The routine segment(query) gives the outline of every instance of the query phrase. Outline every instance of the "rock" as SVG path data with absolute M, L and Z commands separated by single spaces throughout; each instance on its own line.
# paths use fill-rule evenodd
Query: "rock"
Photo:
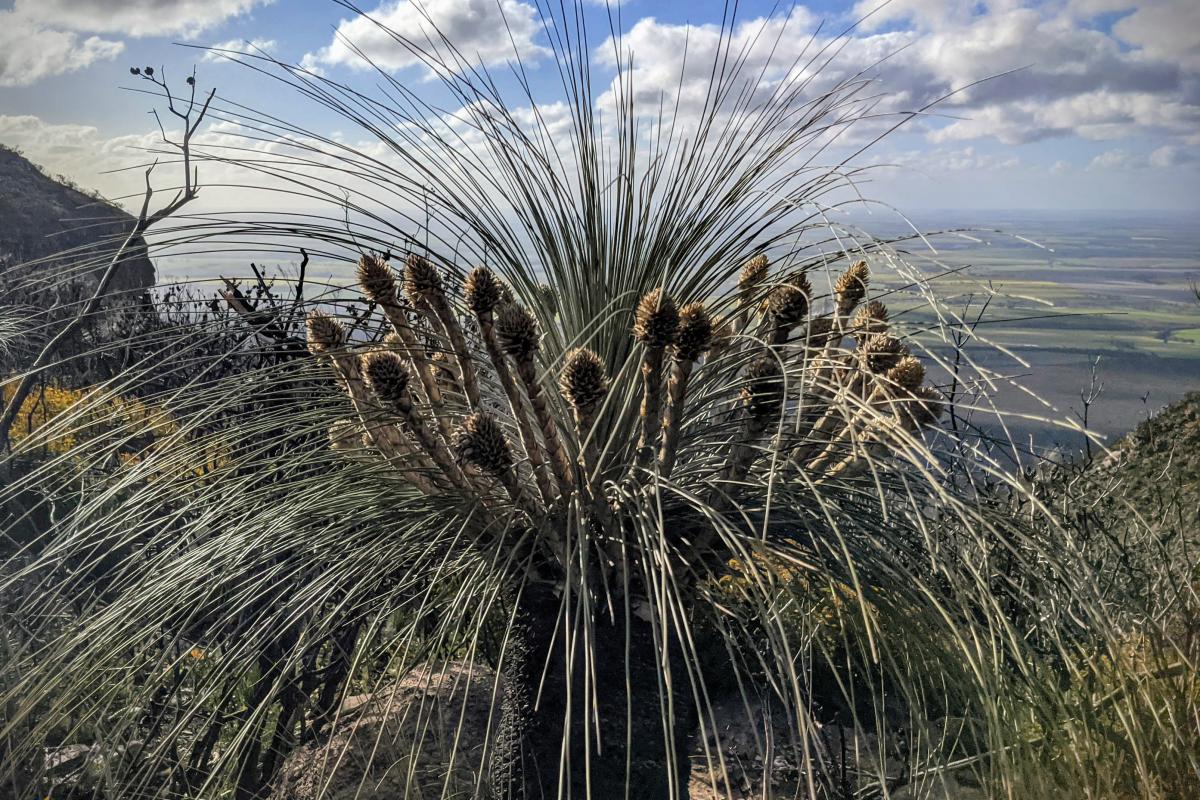
M 301 747 L 287 758 L 275 783 L 271 800 L 397 800 L 406 797 L 443 797 L 470 797 L 484 769 L 483 760 L 489 725 L 498 722 L 498 710 L 493 702 L 494 673 L 484 667 L 454 662 L 441 669 L 416 668 L 396 684 L 373 694 L 349 698 L 344 702 L 332 736 Z

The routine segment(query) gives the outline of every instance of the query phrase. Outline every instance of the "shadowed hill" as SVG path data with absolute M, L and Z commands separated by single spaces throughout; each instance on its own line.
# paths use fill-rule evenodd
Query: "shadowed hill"
M 110 203 L 50 177 L 16 151 L 0 146 L 0 274 L 11 291 L 52 285 L 77 274 L 88 275 L 87 283 L 92 287 L 134 222 L 133 217 Z M 155 270 L 142 242 L 122 264 L 112 286 L 112 292 L 136 292 L 154 286 Z

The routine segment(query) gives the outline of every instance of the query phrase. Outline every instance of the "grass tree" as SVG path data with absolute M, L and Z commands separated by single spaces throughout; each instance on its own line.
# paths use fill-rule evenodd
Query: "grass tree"
M 973 435 L 940 429 L 942 374 L 959 386 L 985 387 L 998 377 L 952 353 L 953 332 L 977 335 L 940 301 L 902 248 L 919 235 L 883 242 L 836 218 L 839 196 L 859 203 L 851 157 L 816 166 L 847 128 L 875 137 L 913 115 L 881 116 L 864 73 L 828 71 L 845 38 L 813 34 L 794 62 L 770 56 L 783 38 L 809 34 L 778 24 L 747 32 L 728 16 L 701 72 L 685 58 L 688 101 L 645 103 L 619 32 L 603 44 L 617 66 L 606 92 L 595 92 L 587 14 L 548 10 L 544 32 L 566 103 L 536 99 L 519 59 L 506 75 L 489 73 L 434 30 L 420 41 L 377 27 L 436 79 L 437 105 L 382 68 L 375 96 L 257 53 L 241 59 L 352 123 L 371 140 L 352 146 L 219 97 L 209 107 L 221 135 L 193 142 L 193 155 L 254 172 L 266 195 L 262 212 L 164 221 L 159 252 L 294 247 L 355 272 L 357 287 L 305 285 L 307 357 L 213 378 L 213 359 L 171 348 L 169 365 L 141 361 L 18 444 L 16 453 L 70 434 L 75 444 L 3 488 L 8 539 L 20 542 L 0 578 L 6 598 L 5 736 L 13 761 L 88 730 L 101 739 L 120 797 L 266 797 L 287 753 L 342 726 L 341 699 L 359 691 L 385 692 L 416 665 L 468 664 L 456 674 L 498 692 L 495 718 L 478 742 L 451 709 L 449 760 L 485 749 L 467 796 L 683 799 L 696 761 L 726 775 L 719 706 L 732 695 L 756 726 L 781 718 L 787 742 L 768 723 L 758 744 L 764 758 L 785 745 L 801 754 L 795 779 L 809 797 L 931 790 L 961 769 L 1018 794 L 1045 732 L 1072 718 L 1058 682 L 1081 680 L 1080 643 L 1061 634 L 1081 619 L 1098 653 L 1119 631 L 1042 507 Z M 190 378 L 145 401 L 163 423 L 131 456 L 128 446 L 147 423 L 112 419 L 99 436 L 80 436 L 104 401 L 129 393 L 164 366 Z M 1000 547 L 1056 598 L 994 579 L 989 558 Z M 1037 535 L 980 490 L 985 482 L 1025 498 L 1027 516 L 1049 520 Z M 443 768 L 432 782 L 408 772 L 412 797 L 462 792 L 455 769 Z M 328 214 L 283 213 L 269 203 L 298 196 L 330 203 Z M 865 730 L 890 747 L 854 760 Z M 274 315 L 255 308 L 247 336 L 258 336 Z M 473 671 L 483 661 L 496 666 L 496 683 Z M 336 756 L 311 767 L 322 776 L 338 767 Z
M 358 265 L 361 290 L 389 321 L 393 342 L 417 341 L 417 348 L 353 343 L 337 321 L 321 310 L 309 313 L 308 347 L 330 365 L 353 406 L 365 443 L 377 457 L 414 476 L 413 486 L 463 519 L 464 542 L 493 563 L 513 611 L 503 662 L 503 701 L 490 769 L 491 785 L 505 797 L 584 796 L 589 790 L 602 796 L 683 797 L 691 769 L 689 749 L 700 719 L 695 699 L 704 684 L 688 671 L 699 645 L 689 619 L 699 601 L 696 584 L 712 583 L 760 535 L 764 545 L 813 535 L 795 506 L 779 505 L 768 522 L 772 484 L 802 479 L 843 492 L 887 450 L 917 447 L 921 433 L 941 415 L 937 392 L 924 384 L 923 366 L 880 322 L 872 332 L 834 331 L 833 320 L 849 318 L 866 293 L 867 271 L 862 260 L 849 264 L 827 309 L 818 308 L 803 272 L 769 281 L 763 256 L 755 256 L 765 290 L 729 329 L 742 346 L 724 361 L 708 361 L 714 325 L 702 300 L 686 304 L 683 313 L 662 287 L 651 288 L 615 325 L 631 317 L 629 363 L 640 363 L 641 382 L 614 395 L 612 374 L 630 373 L 629 364 L 612 366 L 588 346 L 554 353 L 535 314 L 487 266 L 472 269 L 461 295 L 452 295 L 427 257 L 411 253 L 397 269 L 370 253 Z M 431 373 L 427 345 L 442 330 L 453 345 L 456 372 Z M 710 381 L 708 396 L 688 394 L 691 372 Z M 435 419 L 452 421 L 452 435 L 439 436 Z M 422 302 L 442 312 L 424 318 L 415 310 Z M 621 430 L 638 430 L 635 444 L 622 442 Z M 671 468 L 681 457 L 688 467 L 673 479 Z M 553 482 L 537 475 L 555 463 Z M 818 421 L 808 428 L 796 424 L 805 415 Z

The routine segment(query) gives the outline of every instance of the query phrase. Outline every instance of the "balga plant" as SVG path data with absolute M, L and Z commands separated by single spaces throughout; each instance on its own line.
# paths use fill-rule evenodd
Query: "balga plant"
M 556 315 L 536 316 L 492 270 L 482 265 L 468 271 L 460 293 L 448 290 L 445 275 L 460 271 L 413 252 L 398 269 L 376 254 L 363 255 L 356 268 L 362 292 L 392 329 L 380 344 L 355 343 L 335 318 L 317 309 L 308 318 L 308 347 L 330 364 L 355 411 L 353 433 L 339 424 L 333 444 L 362 458 L 362 447 L 401 473 L 410 485 L 462 520 L 463 543 L 496 567 L 513 610 L 502 660 L 503 698 L 488 774 L 501 797 L 583 796 L 666 798 L 685 795 L 703 677 L 691 672 L 700 644 L 690 627 L 702 591 L 750 551 L 813 534 L 797 508 L 773 507 L 769 495 L 776 484 L 848 482 L 870 470 L 884 452 L 912 449 L 942 410 L 938 393 L 925 383 L 925 368 L 888 329 L 886 308 L 876 300 L 865 304 L 869 273 L 865 260 L 846 265 L 827 300 L 816 297 L 805 267 L 772 276 L 766 256 L 755 255 L 740 272 L 737 306 L 722 314 L 699 299 L 679 305 L 664 287 L 653 288 L 620 314 L 635 344 L 626 363 L 615 367 L 586 345 L 556 351 L 543 331 L 560 328 Z M 446 346 L 453 368 L 437 366 L 430 350 Z

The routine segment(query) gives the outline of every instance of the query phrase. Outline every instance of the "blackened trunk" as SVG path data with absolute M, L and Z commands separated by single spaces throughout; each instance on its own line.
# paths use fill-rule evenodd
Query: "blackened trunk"
M 671 712 L 667 712 L 666 690 L 651 624 L 635 618 L 628 624 L 603 614 L 592 625 L 596 713 L 584 713 L 589 692 L 585 683 L 583 639 L 578 642 L 568 677 L 563 631 L 554 636 L 560 602 L 548 588 L 532 587 L 524 592 L 504 659 L 504 686 L 499 733 L 490 767 L 493 790 L 500 800 L 584 800 L 687 800 L 689 740 L 697 723 L 687 671 L 677 666 L 672 671 Z M 673 733 L 669 746 L 664 720 L 672 716 Z M 680 649 L 670 644 L 673 664 L 680 663 Z M 564 725 L 570 707 L 570 725 Z M 599 742 L 595 739 L 598 715 Z

